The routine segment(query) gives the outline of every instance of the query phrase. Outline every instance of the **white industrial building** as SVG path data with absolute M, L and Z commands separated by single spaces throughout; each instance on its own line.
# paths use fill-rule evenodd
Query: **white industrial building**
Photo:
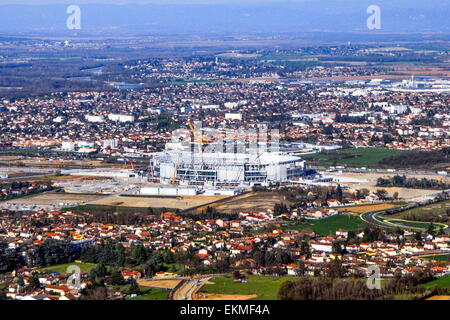
M 112 113 L 108 115 L 108 119 L 112 121 L 125 122 L 133 122 L 135 121 L 135 117 L 131 115 L 118 114 L 114 114 Z
M 86 117 L 85 117 L 88 122 L 97 123 L 105 122 L 104 121 L 104 117 L 101 115 L 86 115 Z

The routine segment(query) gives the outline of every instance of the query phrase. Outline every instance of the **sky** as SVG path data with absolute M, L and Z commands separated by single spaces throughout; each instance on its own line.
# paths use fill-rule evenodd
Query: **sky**
M 208 4 L 221 3 L 259 3 L 280 2 L 280 0 L 0 0 L 0 5 L 5 4 L 113 4 L 136 3 L 142 4 L 151 3 L 159 4 L 172 3 L 182 3 L 187 4 L 204 3 Z M 301 2 L 310 1 L 312 0 L 282 0 L 282 2 Z
M 68 17 L 65 7 L 72 4 L 80 5 L 83 31 L 93 30 L 99 32 L 103 30 L 136 31 L 176 33 L 185 32 L 249 32 L 288 32 L 293 33 L 309 31 L 356 32 L 367 31 L 368 7 L 375 3 L 381 7 L 381 31 L 388 32 L 450 32 L 449 16 L 450 9 L 445 0 L 296 0 L 0 0 L 0 32 L 59 31 L 67 29 L 66 21 Z M 125 3 L 158 4 L 154 6 L 119 6 L 106 4 L 127 4 Z M 35 4 L 20 6 L 1 6 L 6 4 Z M 191 4 L 206 4 L 199 7 Z M 88 4 L 101 4 L 100 6 Z

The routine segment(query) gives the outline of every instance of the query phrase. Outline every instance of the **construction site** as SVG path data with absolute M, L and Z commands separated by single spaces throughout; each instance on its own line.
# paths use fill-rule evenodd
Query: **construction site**
M 242 188 L 268 185 L 272 183 L 284 183 L 305 175 L 306 169 L 306 162 L 297 156 L 285 154 L 279 151 L 278 141 L 268 134 L 267 129 L 259 127 L 242 138 L 237 134 L 211 134 L 208 128 L 202 128 L 198 130 L 193 126 L 192 122 L 188 122 L 190 127 L 190 133 L 184 141 L 168 143 L 165 151 L 152 154 L 150 162 L 150 180 L 164 185 L 196 187 L 201 189 L 206 188 L 214 188 L 221 190 L 228 188 Z

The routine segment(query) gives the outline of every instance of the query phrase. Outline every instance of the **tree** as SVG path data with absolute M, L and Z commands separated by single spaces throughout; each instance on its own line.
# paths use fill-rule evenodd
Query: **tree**
M 103 263 L 99 263 L 96 269 L 96 275 L 99 277 L 105 277 L 107 274 L 107 270 L 104 264 Z
M 323 129 L 323 133 L 326 135 L 330 135 L 334 132 L 334 128 L 331 124 L 329 125 L 324 127 Z
M 299 276 L 304 276 L 305 274 L 306 265 L 304 261 L 303 260 L 299 260 L 297 264 L 298 266 L 295 271 L 296 271 L 296 275 Z
M 393 197 L 396 201 L 398 199 L 399 195 L 399 194 L 397 191 L 393 193 Z
M 117 270 L 112 273 L 110 278 L 109 279 L 110 284 L 113 285 L 120 286 L 125 284 L 125 280 L 122 275 L 120 271 Z
M 370 195 L 370 190 L 369 190 L 365 188 L 357 190 L 357 198 L 359 199 L 363 199 Z
M 384 200 L 386 199 L 388 194 L 386 190 L 384 189 L 378 189 L 375 193 L 380 200 Z
M 340 202 L 342 203 L 343 201 L 343 192 L 341 187 L 338 183 L 338 186 L 336 188 L 336 199 Z
M 134 294 L 140 294 L 141 292 L 140 288 L 135 279 L 133 278 L 132 278 L 130 283 L 130 287 L 128 288 L 127 293 L 131 295 Z
M 420 241 L 422 240 L 422 236 L 420 232 L 418 232 L 420 231 L 416 232 L 415 236 L 415 240 Z
M 399 227 L 397 227 L 395 233 L 400 236 L 401 234 L 401 236 L 404 235 L 404 230 L 403 230 Z
M 341 254 L 343 250 L 342 247 L 341 243 L 337 241 L 335 241 L 334 243 L 333 241 L 332 247 L 332 251 L 333 253 L 337 253 Z
M 345 274 L 346 271 L 342 264 L 342 262 L 338 259 L 334 259 L 328 264 L 327 273 L 329 277 L 334 278 L 342 278 Z
M 278 292 L 278 298 L 281 300 L 293 300 L 294 298 L 295 281 L 285 281 L 281 286 Z
M 107 300 L 108 296 L 108 291 L 106 287 L 102 286 L 90 286 L 81 291 L 81 295 L 82 293 L 80 300 L 96 300 L 94 301 L 103 300 Z
M 233 272 L 233 278 L 236 280 L 240 280 L 242 277 L 242 273 L 241 275 L 240 271 L 237 270 Z
M 310 258 L 311 256 L 311 251 L 309 243 L 306 241 L 302 241 L 300 248 L 301 252 L 301 254 L 303 254 L 307 256 L 307 258 Z
M 29 279 L 28 290 L 30 291 L 34 291 L 40 288 L 41 285 L 39 281 L 39 277 L 38 274 L 34 273 L 33 273 L 31 277 Z
M 428 227 L 427 232 L 428 234 L 433 236 L 435 235 L 434 224 L 431 222 Z

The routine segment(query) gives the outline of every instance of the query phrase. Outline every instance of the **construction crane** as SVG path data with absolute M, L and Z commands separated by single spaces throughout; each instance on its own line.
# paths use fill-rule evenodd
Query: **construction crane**
M 129 164 L 124 165 L 121 167 L 125 169 L 129 169 L 131 168 L 134 172 L 134 164 L 132 160 L 128 160 L 128 162 Z
M 196 135 L 196 131 L 193 122 L 190 120 L 188 120 L 187 123 L 189 126 L 189 127 L 194 139 L 194 141 L 200 144 L 207 144 L 212 142 L 214 140 L 208 139 L 204 139 L 202 136 L 202 134 L 200 137 Z
M 197 136 L 195 128 L 192 121 L 190 119 L 187 121 L 187 125 L 188 124 L 193 137 L 194 142 L 199 144 L 200 149 L 200 153 L 202 153 L 203 149 L 203 144 L 210 143 L 211 141 L 204 140 L 202 136 Z M 196 151 L 195 148 L 191 149 L 191 165 L 194 166 L 195 154 Z M 201 161 L 203 164 L 203 156 L 200 157 L 202 157 Z
M 172 179 L 170 183 L 172 184 L 170 185 L 174 185 L 178 183 L 176 183 L 177 176 L 177 172 L 180 160 L 181 154 L 181 152 L 178 156 L 177 161 L 175 165 L 173 174 Z

